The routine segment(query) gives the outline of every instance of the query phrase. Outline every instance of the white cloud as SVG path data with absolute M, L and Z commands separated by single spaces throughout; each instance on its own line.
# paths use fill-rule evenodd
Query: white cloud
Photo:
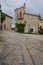
M 15 9 L 23 5 L 24 2 L 27 2 L 26 5 L 27 12 L 32 13 L 39 14 L 40 13 L 43 17 L 43 0 L 1 0 L 0 1 L 2 5 L 2 10 L 7 13 L 13 15 L 14 13 L 14 9 Z M 8 5 L 7 7 L 6 1 L 7 1 Z

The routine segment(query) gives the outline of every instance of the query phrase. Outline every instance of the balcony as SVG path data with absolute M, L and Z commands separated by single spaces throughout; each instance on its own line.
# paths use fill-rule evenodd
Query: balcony
M 19 17 L 16 19 L 20 20 L 23 20 L 23 17 Z

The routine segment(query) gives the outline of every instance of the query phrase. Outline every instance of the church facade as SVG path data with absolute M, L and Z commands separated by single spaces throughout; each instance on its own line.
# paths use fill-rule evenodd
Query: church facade
M 34 14 L 26 13 L 25 8 L 25 3 L 22 7 L 15 9 L 15 17 L 16 23 L 21 23 L 19 22 L 24 23 L 26 23 L 25 30 L 24 32 L 27 32 L 38 33 L 40 27 L 43 27 L 43 19 L 39 19 L 41 18 L 39 16 Z

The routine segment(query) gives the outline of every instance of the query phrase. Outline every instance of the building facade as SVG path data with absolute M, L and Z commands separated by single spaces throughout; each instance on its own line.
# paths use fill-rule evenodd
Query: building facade
M 3 23 L 3 30 L 11 30 L 12 28 L 12 17 L 4 13 L 3 14 L 5 15 L 5 19 Z
M 42 26 L 43 28 L 43 19 L 40 19 L 38 15 L 30 14 L 31 13 L 26 13 L 25 8 L 25 4 L 21 7 L 16 9 L 15 12 L 15 17 L 16 23 L 21 23 L 19 22 L 24 23 L 26 23 L 25 30 L 24 32 L 27 32 L 38 33 L 39 27 Z
M 6 15 L 5 16 L 5 19 L 3 23 L 2 28 L 4 30 L 11 30 L 12 28 L 12 17 L 2 12 L 2 14 Z M 1 28 L 1 11 L 0 13 L 0 30 Z M 0 5 L 0 12 L 1 10 L 1 3 Z

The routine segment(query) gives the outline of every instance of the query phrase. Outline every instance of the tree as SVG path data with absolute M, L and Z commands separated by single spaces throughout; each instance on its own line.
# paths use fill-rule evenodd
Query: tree
M 43 30 L 42 26 L 40 26 L 39 31 L 40 34 L 43 34 Z
M 2 13 L 2 10 L 1 12 L 1 28 L 2 30 L 3 23 L 5 19 L 5 14 Z
M 24 32 L 25 24 L 21 23 L 16 23 L 17 32 L 23 33 Z
M 0 30 L 1 28 L 1 8 L 0 10 Z

